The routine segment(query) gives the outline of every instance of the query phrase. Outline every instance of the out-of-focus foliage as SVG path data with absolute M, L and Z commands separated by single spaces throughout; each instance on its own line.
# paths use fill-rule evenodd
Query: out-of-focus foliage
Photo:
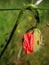
M 0 65 L 16 65 L 17 59 L 17 55 L 22 44 L 22 38 L 25 31 L 31 27 L 31 25 L 33 25 L 35 21 L 35 20 L 32 13 L 29 11 L 25 11 L 23 15 L 17 28 L 11 41 L 7 48 L 0 61 Z M 41 50 L 38 51 L 40 52 L 33 53 L 29 55 L 27 55 L 23 52 L 20 59 L 18 63 L 18 65 L 24 65 L 22 64 L 27 65 L 49 65 L 49 27 L 47 27 L 46 23 L 49 22 L 49 10 L 39 10 L 40 20 L 40 25 L 39 23 L 38 27 L 41 31 L 43 36 L 44 36 L 44 42 L 43 43 L 45 44 Z M 12 30 L 17 19 L 19 12 L 19 10 L 15 10 L 17 11 L 0 11 L 0 54 L 3 49 L 5 45 L 7 40 L 8 40 L 10 33 Z M 32 0 L 0 0 L 0 9 L 3 8 L 1 9 L 5 8 L 9 9 L 7 8 L 20 8 L 31 2 L 34 3 L 37 1 L 35 0 L 30 1 Z M 49 0 L 43 0 L 43 2 L 37 7 L 44 8 L 49 8 Z

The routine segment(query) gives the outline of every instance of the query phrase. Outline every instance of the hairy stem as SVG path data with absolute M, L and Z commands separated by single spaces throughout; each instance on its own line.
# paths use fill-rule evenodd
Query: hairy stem
M 9 44 L 12 38 L 17 27 L 20 22 L 19 22 L 24 11 L 27 10 L 31 10 L 29 11 L 33 12 L 32 9 L 36 11 L 37 15 L 36 13 L 36 17 L 34 16 L 37 21 L 36 24 L 39 20 L 39 16 L 38 11 L 36 8 L 37 7 L 31 4 L 28 5 L 22 8 L 19 14 L 16 22 L 12 30 L 8 40 L 7 41 L 6 45 L 5 46 L 0 55 L 0 59 L 1 58 L 7 48 L 7 47 Z M 37 20 L 36 18 L 37 16 Z

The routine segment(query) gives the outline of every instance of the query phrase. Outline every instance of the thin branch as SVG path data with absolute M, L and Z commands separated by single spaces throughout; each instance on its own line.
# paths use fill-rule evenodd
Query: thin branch
M 22 52 L 23 50 L 21 45 L 21 47 L 19 51 L 17 56 L 16 65 L 18 65 L 18 63 L 20 59 Z
M 16 9 L 18 8 L 14 9 L 0 9 L 0 11 L 12 11 L 21 10 L 21 8 Z M 36 9 L 43 10 L 49 10 L 49 8 L 45 8 L 41 7 L 43 8 L 39 7 L 36 7 Z
M 17 8 L 13 9 L 15 8 L 11 9 L 13 8 L 9 9 L 7 9 L 3 8 L 5 9 L 0 9 L 0 11 L 8 11 L 13 10 L 11 11 L 16 10 L 21 10 L 21 8 Z
M 19 51 L 17 56 L 17 60 L 19 60 L 21 56 L 22 50 L 23 52 L 22 45 Z

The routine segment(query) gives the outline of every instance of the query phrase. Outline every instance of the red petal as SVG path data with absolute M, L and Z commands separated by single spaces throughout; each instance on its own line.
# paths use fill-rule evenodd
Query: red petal
M 30 54 L 33 50 L 34 38 L 34 33 L 30 32 L 32 33 L 25 33 L 24 36 L 23 47 L 23 48 L 27 54 Z

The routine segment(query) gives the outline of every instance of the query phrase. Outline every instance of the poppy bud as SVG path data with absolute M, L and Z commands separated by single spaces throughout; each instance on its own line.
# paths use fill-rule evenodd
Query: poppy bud
M 30 53 L 38 50 L 42 45 L 42 40 L 41 31 L 40 33 L 39 29 L 34 29 L 34 33 L 33 31 L 27 32 L 24 34 L 23 47 L 24 51 L 28 54 L 30 54 Z
M 28 54 L 32 52 L 33 52 L 33 48 L 34 42 L 34 32 L 28 32 L 24 34 L 24 36 L 23 47 L 26 53 Z

